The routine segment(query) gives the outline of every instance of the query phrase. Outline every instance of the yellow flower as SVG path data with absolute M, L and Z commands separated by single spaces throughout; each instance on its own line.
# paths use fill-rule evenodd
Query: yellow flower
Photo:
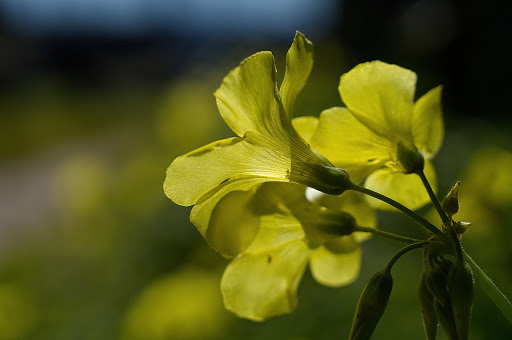
M 141 340 L 145 339 L 158 340 L 181 339 L 179 340 L 219 339 L 230 320 L 230 315 L 224 310 L 221 299 L 218 293 L 218 273 L 208 272 L 198 268 L 187 266 L 182 269 L 157 279 L 145 287 L 129 308 L 125 316 L 122 339 L 129 340 Z
M 316 281 L 326 286 L 337 287 L 350 284 L 359 274 L 361 255 L 360 242 L 367 237 L 367 233 L 352 232 L 357 225 L 353 216 L 364 219 L 368 227 L 374 227 L 376 221 L 374 212 L 358 193 L 346 192 L 340 197 L 336 197 L 336 210 L 318 206 L 305 199 L 305 187 L 297 184 L 265 183 L 258 190 L 252 199 L 258 218 L 259 227 L 256 236 L 250 246 L 231 262 L 225 270 L 221 283 L 225 307 L 239 316 L 257 321 L 294 311 L 297 301 L 297 287 L 308 264 Z M 250 223 L 248 219 L 242 219 L 239 224 Z
M 270 52 L 259 52 L 246 59 L 225 77 L 220 87 L 215 93 L 218 108 L 224 120 L 238 136 L 212 143 L 175 159 L 168 169 L 164 185 L 165 194 L 177 204 L 185 206 L 195 205 L 191 213 L 191 220 L 205 238 L 211 247 L 226 256 L 235 256 L 250 244 L 257 230 L 256 224 L 248 224 L 247 228 L 240 228 L 238 220 L 252 217 L 247 204 L 257 187 L 265 182 L 287 182 L 300 183 L 330 194 L 340 194 L 348 182 L 348 175 L 344 170 L 333 167 L 327 159 L 311 149 L 307 143 L 301 138 L 291 124 L 295 100 L 310 73 L 313 63 L 313 46 L 302 34 L 297 33 L 287 56 L 285 77 L 279 91 L 276 82 L 276 71 L 274 57 Z M 230 211 L 219 213 L 226 209 L 216 208 L 220 205 L 227 205 Z
M 429 198 L 418 176 L 409 176 L 398 159 L 397 151 L 399 144 L 418 149 L 425 158 L 425 175 L 434 188 L 437 176 L 430 161 L 437 152 L 442 142 L 444 132 L 440 101 L 441 93 L 441 86 L 436 87 L 414 102 L 416 74 L 404 68 L 379 61 L 374 61 L 359 65 L 341 77 L 339 91 L 346 108 L 336 107 L 323 111 L 319 119 L 318 126 L 311 140 L 311 146 L 324 155 L 336 166 L 346 169 L 355 183 L 365 180 L 365 186 L 398 201 L 412 209 L 418 208 L 428 202 Z M 382 202 L 371 199 L 373 206 L 382 209 L 393 209 Z

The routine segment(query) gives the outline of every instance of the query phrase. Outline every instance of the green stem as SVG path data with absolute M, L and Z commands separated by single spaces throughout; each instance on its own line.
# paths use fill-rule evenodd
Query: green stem
M 392 266 L 393 266 L 398 259 L 406 253 L 410 251 L 415 249 L 424 247 L 424 246 L 429 243 L 425 241 L 424 242 L 420 242 L 411 244 L 401 249 L 401 250 L 397 252 L 389 262 L 386 267 L 385 270 L 390 271 Z
M 380 200 L 394 207 L 407 215 L 414 220 L 419 224 L 427 229 L 441 239 L 445 239 L 442 231 L 437 228 L 425 219 L 416 213 L 401 204 L 386 196 L 364 187 L 354 184 L 352 184 L 348 190 L 353 190 L 370 196 Z
M 447 227 L 451 227 L 451 222 L 450 220 L 441 206 L 441 205 L 433 190 L 428 181 L 423 171 L 421 171 L 416 173 L 420 178 L 423 184 L 426 189 L 431 200 L 434 206 L 442 220 L 444 225 Z
M 428 193 L 429 197 L 442 220 L 444 225 L 446 229 L 445 232 L 447 233 L 454 250 L 455 250 L 458 259 L 462 259 L 462 252 L 460 242 L 451 226 L 451 222 L 446 213 L 442 207 L 437 197 L 433 191 L 423 171 L 421 171 L 416 173 L 420 178 L 422 182 Z
M 485 273 L 463 249 L 462 251 L 465 258 L 470 264 L 472 268 L 475 277 L 475 281 L 480 285 L 485 292 L 493 301 L 503 313 L 510 323 L 512 323 L 512 304 L 508 299 Z
M 422 242 L 422 240 L 415 239 L 395 234 L 383 231 L 378 229 L 366 227 L 358 226 L 355 229 L 355 231 L 364 232 L 368 232 L 373 234 L 376 236 L 387 239 L 395 240 L 397 241 L 411 244 L 412 243 Z
M 463 256 L 462 252 L 462 248 L 459 240 L 453 228 L 445 228 L 445 232 L 448 234 L 456 254 L 457 259 L 462 260 Z

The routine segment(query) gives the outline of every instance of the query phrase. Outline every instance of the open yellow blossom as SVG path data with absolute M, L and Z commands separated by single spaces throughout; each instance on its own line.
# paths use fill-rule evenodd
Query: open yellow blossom
M 374 61 L 359 65 L 341 77 L 339 91 L 346 108 L 336 107 L 324 111 L 320 116 L 317 128 L 311 140 L 311 146 L 324 155 L 336 166 L 346 169 L 355 183 L 366 179 L 364 185 L 368 188 L 381 193 L 413 209 L 419 208 L 430 200 L 418 176 L 409 176 L 398 159 L 397 152 L 400 144 L 420 151 L 425 159 L 424 173 L 434 188 L 437 177 L 430 161 L 440 148 L 444 133 L 440 101 L 441 95 L 441 86 L 436 87 L 414 102 L 416 74 L 404 68 L 379 61 Z M 370 198 L 373 205 L 381 209 L 393 209 L 384 203 Z
M 289 313 L 295 308 L 297 301 L 297 287 L 308 263 L 312 274 L 316 281 L 326 286 L 337 287 L 350 284 L 359 274 L 361 258 L 361 241 L 366 238 L 367 233 L 352 232 L 357 226 L 354 216 L 363 220 L 367 227 L 375 227 L 375 213 L 367 204 L 365 200 L 360 200 L 359 193 L 347 192 L 336 199 L 336 207 L 344 210 L 324 208 L 308 201 L 305 196 L 305 186 L 296 184 L 274 183 L 264 183 L 252 197 L 252 203 L 258 215 L 257 219 L 259 226 L 256 236 L 250 246 L 246 249 L 228 265 L 221 281 L 221 288 L 226 308 L 239 316 L 258 321 L 274 316 Z M 239 221 L 241 225 L 254 222 L 247 218 Z
M 240 228 L 238 221 L 243 218 L 250 218 L 251 212 L 246 204 L 258 186 L 265 182 L 287 182 L 300 183 L 330 194 L 341 194 L 349 177 L 344 170 L 333 167 L 327 159 L 311 149 L 307 143 L 301 138 L 291 124 L 295 100 L 310 73 L 313 63 L 313 45 L 298 32 L 287 55 L 285 76 L 279 91 L 276 82 L 276 69 L 273 55 L 269 52 L 259 52 L 246 59 L 225 77 L 220 87 L 215 93 L 219 110 L 224 120 L 238 137 L 217 141 L 175 159 L 168 169 L 164 185 L 165 194 L 177 204 L 185 206 L 194 205 L 191 215 L 191 220 L 205 238 L 211 247 L 228 257 L 237 255 L 250 244 L 257 231 L 257 227 Z M 221 214 L 214 211 L 221 201 L 231 207 L 229 213 Z M 225 197 L 235 190 L 237 194 Z

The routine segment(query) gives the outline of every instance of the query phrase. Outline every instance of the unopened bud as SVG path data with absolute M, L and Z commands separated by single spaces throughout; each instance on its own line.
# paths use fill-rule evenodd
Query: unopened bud
M 339 195 L 346 191 L 353 185 L 346 170 L 332 166 L 298 162 L 292 162 L 292 169 L 290 173 L 290 181 L 308 186 L 330 195 Z
M 468 264 L 461 260 L 456 260 L 450 269 L 447 280 L 447 285 L 451 303 L 453 316 L 455 321 L 458 338 L 460 340 L 468 340 L 474 292 L 474 283 L 472 271 Z
M 439 319 L 441 325 L 448 336 L 450 340 L 458 340 L 456 327 L 452 312 L 451 306 L 449 304 L 447 308 L 443 307 L 437 300 L 434 303 L 434 307 L 437 315 Z
M 433 257 L 434 258 L 442 255 L 446 253 L 446 247 L 443 243 L 436 241 L 432 241 L 428 243 L 428 244 L 425 248 L 427 251 L 429 256 Z
M 407 143 L 407 144 L 400 141 L 397 147 L 397 157 L 405 171 L 404 172 L 409 174 L 412 173 L 416 173 L 418 174 L 422 172 L 424 167 L 424 158 L 422 154 L 414 145 Z
M 457 213 L 459 209 L 458 192 L 460 185 L 460 181 L 457 181 L 456 183 L 451 189 L 445 198 L 442 205 L 445 212 L 448 216 L 451 221 L 451 217 Z
M 378 272 L 370 279 L 362 293 L 358 303 L 349 339 L 352 340 L 365 340 L 370 338 L 385 310 L 390 296 L 393 284 L 393 279 L 389 270 L 385 269 L 379 272 Z
M 449 297 L 446 284 L 446 273 L 442 269 L 438 268 L 431 268 L 426 272 L 425 277 L 426 284 L 429 290 L 432 294 L 440 303 L 443 307 L 447 306 L 449 301 Z
M 422 316 L 423 324 L 427 340 L 435 340 L 438 326 L 438 319 L 436 311 L 435 312 L 434 301 L 435 301 L 433 296 L 426 285 L 425 278 L 426 271 L 424 269 L 421 274 L 420 279 L 418 285 L 418 293 L 420 308 Z
M 461 222 L 456 222 L 453 226 L 454 232 L 457 234 L 462 234 L 473 224 L 470 222 L 465 222 L 459 221 Z

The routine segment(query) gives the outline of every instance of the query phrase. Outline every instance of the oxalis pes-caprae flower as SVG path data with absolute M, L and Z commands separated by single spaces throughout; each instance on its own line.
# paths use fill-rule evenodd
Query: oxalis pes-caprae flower
M 313 45 L 301 34 L 297 34 L 287 56 L 285 77 L 279 91 L 276 82 L 276 69 L 273 55 L 269 52 L 259 52 L 249 57 L 227 75 L 215 95 L 220 113 L 227 124 L 239 136 L 212 143 L 175 159 L 168 169 L 164 187 L 166 195 L 177 204 L 186 206 L 194 205 L 191 214 L 191 221 L 198 229 L 211 247 L 225 256 L 234 257 L 250 245 L 255 235 L 255 229 L 240 228 L 234 216 L 241 217 L 248 213 L 246 204 L 254 188 L 266 182 L 286 182 L 299 183 L 332 194 L 341 194 L 350 182 L 345 170 L 333 167 L 327 159 L 312 149 L 299 135 L 291 123 L 296 96 L 303 86 L 312 68 L 313 60 Z M 230 199 L 225 197 L 235 191 L 244 192 L 243 197 L 239 197 L 237 206 L 231 204 L 229 216 L 225 219 L 213 213 L 215 208 Z
M 296 305 L 296 290 L 308 262 L 314 278 L 321 284 L 337 287 L 351 283 L 359 274 L 362 241 L 371 234 L 407 244 L 388 263 L 382 272 L 391 284 L 381 284 L 378 274 L 371 279 L 360 298 L 349 339 L 369 339 L 386 308 L 392 285 L 391 269 L 400 257 L 412 250 L 424 248 L 423 270 L 418 287 L 420 304 L 427 338 L 434 339 L 440 322 L 450 339 L 467 339 L 472 306 L 473 278 L 471 263 L 479 278 L 490 281 L 463 250 L 458 235 L 468 229 L 457 227 L 471 223 L 452 220 L 456 210 L 459 181 L 442 206 L 435 194 L 435 172 L 430 161 L 440 148 L 444 132 L 440 99 L 441 87 L 436 87 L 414 102 L 416 75 L 413 71 L 379 61 L 361 64 L 341 77 L 339 92 L 346 107 L 337 107 L 326 110 L 318 117 L 293 117 L 295 100 L 311 71 L 313 64 L 313 45 L 298 32 L 286 57 L 286 68 L 283 83 L 277 88 L 274 58 L 270 52 L 259 52 L 246 59 L 226 76 L 215 94 L 219 110 L 223 118 L 237 136 L 212 143 L 175 159 L 168 169 L 164 185 L 165 194 L 178 205 L 193 206 L 190 218 L 210 247 L 232 260 L 223 275 L 221 289 L 226 308 L 242 317 L 258 321 L 292 311 Z M 422 239 L 414 239 L 376 229 L 375 211 L 371 209 L 398 209 L 430 232 Z M 443 222 L 441 230 L 411 210 L 425 205 L 430 199 Z M 495 285 L 486 285 L 489 295 L 512 321 L 512 306 Z

